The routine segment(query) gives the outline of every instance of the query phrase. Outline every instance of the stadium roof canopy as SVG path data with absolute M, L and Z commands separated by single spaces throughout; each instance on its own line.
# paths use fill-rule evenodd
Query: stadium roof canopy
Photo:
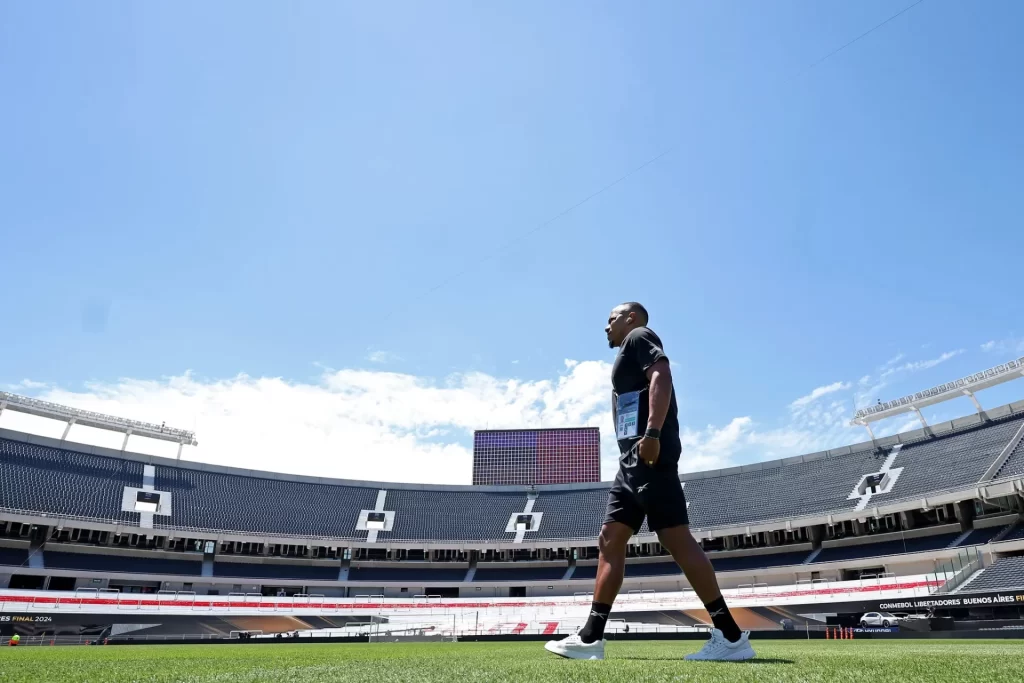
M 963 396 L 969 397 L 980 415 L 984 412 L 974 393 L 1024 376 L 1024 356 L 978 373 L 900 398 L 858 410 L 850 424 L 865 426 L 874 440 L 869 423 L 898 415 L 912 412 L 916 413 L 924 428 L 928 426 L 920 410 L 921 408 Z
M 76 424 L 126 434 L 121 451 L 126 451 L 129 436 L 135 435 L 158 440 L 174 442 L 179 444 L 178 458 L 181 454 L 181 446 L 186 445 L 197 446 L 198 442 L 193 431 L 177 429 L 151 423 L 123 418 L 72 408 L 41 400 L 0 391 L 0 414 L 5 409 L 36 416 L 66 422 L 67 424 L 61 441 L 65 440 L 71 427 Z

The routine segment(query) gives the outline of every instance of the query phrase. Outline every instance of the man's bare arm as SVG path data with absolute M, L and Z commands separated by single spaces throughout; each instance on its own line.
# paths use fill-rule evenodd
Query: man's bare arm
M 672 376 L 668 358 L 662 358 L 647 369 L 646 374 L 650 384 L 649 395 L 649 415 L 647 427 L 660 430 L 664 423 L 669 409 L 672 392 Z

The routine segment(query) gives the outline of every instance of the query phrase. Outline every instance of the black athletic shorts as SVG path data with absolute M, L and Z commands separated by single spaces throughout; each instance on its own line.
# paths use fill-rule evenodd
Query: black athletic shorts
M 641 462 L 629 467 L 622 464 L 609 493 L 605 523 L 618 522 L 630 526 L 635 532 L 639 531 L 646 517 L 651 532 L 676 526 L 689 524 L 685 495 L 677 473 L 674 469 L 659 471 Z

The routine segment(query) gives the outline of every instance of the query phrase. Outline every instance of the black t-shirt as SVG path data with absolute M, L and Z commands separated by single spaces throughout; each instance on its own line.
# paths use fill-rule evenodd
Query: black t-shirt
M 666 358 L 660 338 L 649 328 L 641 327 L 630 332 L 621 345 L 612 370 L 613 400 L 613 411 L 616 433 L 621 453 L 624 458 L 646 429 L 649 411 L 649 384 L 645 372 L 661 359 Z M 666 419 L 661 429 L 661 447 L 659 459 L 655 467 L 659 470 L 675 470 L 681 453 L 676 398 L 673 390 Z

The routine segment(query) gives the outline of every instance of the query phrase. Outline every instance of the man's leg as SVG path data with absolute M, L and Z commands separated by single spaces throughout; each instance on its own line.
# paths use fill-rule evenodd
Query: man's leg
M 600 555 L 597 569 L 594 599 L 587 622 L 578 632 L 561 640 L 547 642 L 545 649 L 562 657 L 591 660 L 604 658 L 604 629 L 614 601 L 624 578 L 626 548 L 630 538 L 643 524 L 645 514 L 643 509 L 627 482 L 625 473 L 621 469 L 609 492 L 606 514 L 598 540 Z
M 732 643 L 740 639 L 742 633 L 732 616 L 721 593 L 713 567 L 702 548 L 690 532 L 688 525 L 679 525 L 658 530 L 657 534 L 662 545 L 667 548 L 709 613 L 715 626 Z
M 712 565 L 703 549 L 690 532 L 688 525 L 680 525 L 660 530 L 657 533 L 662 546 L 668 549 L 673 558 L 685 574 L 687 579 L 702 602 L 706 604 L 721 597 L 721 591 Z
M 579 634 L 582 641 L 588 643 L 602 639 L 608 615 L 621 587 L 624 575 L 627 544 L 634 533 L 633 528 L 626 524 L 614 521 L 603 524 L 598 540 L 599 556 L 593 603 L 588 621 Z

